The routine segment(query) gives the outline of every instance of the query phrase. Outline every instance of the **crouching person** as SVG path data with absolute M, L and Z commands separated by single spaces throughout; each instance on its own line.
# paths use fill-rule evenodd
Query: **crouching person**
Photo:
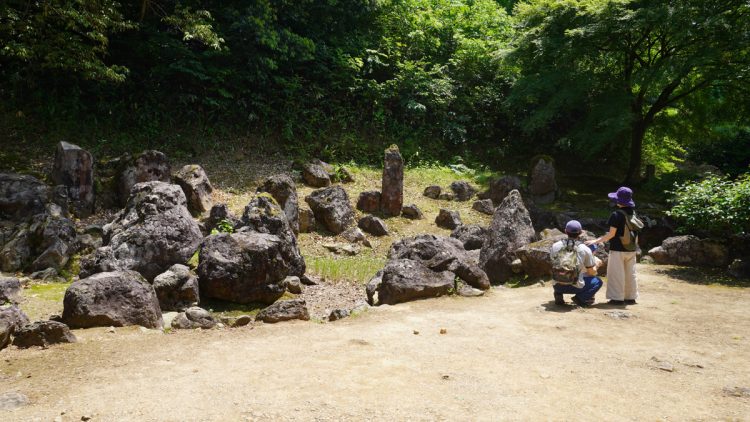
M 591 249 L 578 239 L 582 232 L 582 227 L 579 221 L 572 220 L 567 223 L 565 230 L 568 237 L 553 244 L 550 253 L 553 269 L 553 284 L 555 303 L 559 305 L 565 305 L 563 294 L 573 294 L 572 301 L 582 307 L 591 306 L 594 302 L 594 296 L 604 283 L 597 276 L 597 269 L 602 261 L 593 256 Z

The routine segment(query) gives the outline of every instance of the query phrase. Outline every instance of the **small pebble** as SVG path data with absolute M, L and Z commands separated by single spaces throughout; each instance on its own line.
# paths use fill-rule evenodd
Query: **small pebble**
M 443 328 L 440 329 L 440 334 L 447 334 L 447 329 Z
M 417 330 L 413 330 L 413 334 L 415 335 L 419 335 L 419 331 Z

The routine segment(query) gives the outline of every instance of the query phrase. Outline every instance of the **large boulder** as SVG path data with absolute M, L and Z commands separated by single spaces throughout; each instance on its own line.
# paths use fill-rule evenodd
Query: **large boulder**
M 311 163 L 303 164 L 302 177 L 306 184 L 312 187 L 327 187 L 331 185 L 330 175 L 323 166 L 317 163 Z
M 390 216 L 397 216 L 401 214 L 403 203 L 404 161 L 397 146 L 393 145 L 385 150 L 384 159 L 384 165 L 382 177 L 381 198 L 381 209 L 384 214 Z
M 200 250 L 198 270 L 201 298 L 211 298 L 240 303 L 272 303 L 282 296 L 285 290 L 283 281 L 289 274 L 291 266 L 284 257 L 289 256 L 291 252 L 283 250 L 290 245 L 276 235 L 253 232 L 249 230 L 230 234 L 224 233 L 208 236 L 202 243 Z
M 529 214 L 524 205 L 520 194 L 516 189 L 510 193 L 496 209 L 489 229 L 487 238 L 480 252 L 480 267 L 487 273 L 492 283 L 504 283 L 512 276 L 511 264 L 515 258 L 514 253 L 517 249 L 533 241 L 535 237 L 535 233 Z
M 451 183 L 450 188 L 453 191 L 455 200 L 460 201 L 467 201 L 473 197 L 476 193 L 477 189 L 465 181 L 455 181 Z
M 529 189 L 532 196 L 537 203 L 544 204 L 553 202 L 557 191 L 556 174 L 554 164 L 551 159 L 541 157 L 537 160 L 532 169 Z
M 26 270 L 39 271 L 51 268 L 57 271 L 64 267 L 72 254 L 76 252 L 77 244 L 77 237 L 74 224 L 71 220 L 63 216 L 60 207 L 54 204 L 48 204 L 46 212 L 34 215 L 29 223 L 22 223 L 17 225 L 15 230 L 0 250 L 0 269 L 9 272 Z
M 39 180 L 31 176 L 12 173 L 0 173 L 0 220 L 10 220 L 16 222 L 28 221 L 32 216 L 45 212 L 45 206 L 51 198 L 51 189 Z
M 268 177 L 257 190 L 257 192 L 266 192 L 270 194 L 281 208 L 286 216 L 289 225 L 295 234 L 299 233 L 299 216 L 298 199 L 295 182 L 287 175 L 282 174 Z
M 309 320 L 310 316 L 304 299 L 295 299 L 293 300 L 279 301 L 260 311 L 256 317 L 256 321 L 262 321 L 268 323 L 274 323 L 296 319 L 303 320 Z
M 488 190 L 479 194 L 479 198 L 483 200 L 486 199 L 490 199 L 495 206 L 499 205 L 512 190 L 521 190 L 521 180 L 515 176 L 504 176 L 499 178 L 495 179 L 490 182 Z
M 202 167 L 198 165 L 185 165 L 174 175 L 174 183 L 181 187 L 186 197 L 188 210 L 194 215 L 198 216 L 210 210 L 213 204 L 211 195 L 213 188 L 206 173 Z
M 483 270 L 478 266 L 473 258 L 463 247 L 462 243 L 458 240 L 453 238 L 425 234 L 406 238 L 392 244 L 388 254 L 389 260 L 411 260 L 419 262 L 431 270 L 437 272 L 449 271 L 466 283 L 474 287 L 485 290 L 490 287 L 489 279 Z
M 473 250 L 480 249 L 484 243 L 487 236 L 487 228 L 477 225 L 462 225 L 455 228 L 451 234 L 451 237 L 459 240 L 463 245 L 464 249 L 469 250 Z
M 18 299 L 20 295 L 21 291 L 21 286 L 20 282 L 17 278 L 13 277 L 0 277 L 0 305 L 7 302 L 15 303 Z
M 653 259 L 656 264 L 663 264 L 716 267 L 723 267 L 728 265 L 730 257 L 728 248 L 723 243 L 710 239 L 701 239 L 692 235 L 687 235 L 667 238 L 661 245 L 650 250 L 648 253 Z
M 112 222 L 104 226 L 104 246 L 99 248 L 80 263 L 83 277 L 100 272 L 119 270 L 134 270 L 140 272 L 146 279 L 151 280 L 175 264 L 188 262 L 200 244 L 202 236 L 198 223 L 193 220 L 186 206 L 186 198 L 179 186 L 160 182 L 147 182 L 134 185 L 126 207 L 118 213 Z
M 236 229 L 246 228 L 254 232 L 276 235 L 284 242 L 282 249 L 283 258 L 289 266 L 289 274 L 300 277 L 304 275 L 306 268 L 305 262 L 301 254 L 298 246 L 296 237 L 289 225 L 286 215 L 272 197 L 268 194 L 260 194 L 252 199 L 245 208 L 243 215 Z
M 410 204 L 402 207 L 402 216 L 406 218 L 415 220 L 424 218 L 422 211 L 414 204 Z
M 29 319 L 23 311 L 15 305 L 0 307 L 0 351 L 10 343 L 10 338 L 16 331 L 18 329 L 29 323 Z
M 299 233 L 310 233 L 315 229 L 316 223 L 315 217 L 313 211 L 307 207 L 299 209 Z
M 62 321 L 72 328 L 86 328 L 100 326 L 119 326 L 138 325 L 148 328 L 161 328 L 163 324 L 161 311 L 156 293 L 153 286 L 146 281 L 137 271 L 115 271 L 101 273 L 73 282 L 64 294 Z
M 551 246 L 559 240 L 568 238 L 566 234 L 550 237 L 522 246 L 515 251 L 515 255 L 521 262 L 522 271 L 531 279 L 536 279 L 544 277 L 551 276 L 552 272 L 552 264 L 550 254 Z
M 369 191 L 361 192 L 359 195 L 356 206 L 357 209 L 363 212 L 372 213 L 376 212 L 380 210 L 381 195 L 380 191 L 374 190 L 376 191 Z
M 198 278 L 190 270 L 187 266 L 179 264 L 175 264 L 165 272 L 155 277 L 153 285 L 162 311 L 181 311 L 200 302 Z
M 316 190 L 306 197 L 305 200 L 313 212 L 316 220 L 321 223 L 329 230 L 335 234 L 341 233 L 354 223 L 355 219 L 354 212 L 349 201 L 349 198 L 345 190 L 340 186 L 333 186 L 327 188 Z
M 476 211 L 484 214 L 491 215 L 494 213 L 494 205 L 491 199 L 483 199 L 474 202 L 471 208 Z
M 91 154 L 78 146 L 65 142 L 59 142 L 57 148 L 51 178 L 54 184 L 65 186 L 73 213 L 80 217 L 87 217 L 94 212 L 95 199 L 93 167 L 93 158 Z
M 136 157 L 126 156 L 119 160 L 117 165 L 121 170 L 117 178 L 117 186 L 120 204 L 122 206 L 126 205 L 131 195 L 131 190 L 136 184 L 155 181 L 169 183 L 171 180 L 171 166 L 166 155 L 161 152 L 153 150 L 147 150 Z
M 448 271 L 433 271 L 419 261 L 404 259 L 396 259 L 388 262 L 383 270 L 376 275 L 366 286 L 369 304 L 378 305 L 386 304 L 391 305 L 419 299 L 431 298 L 449 294 L 455 289 L 455 273 Z
M 31 324 L 27 324 L 14 332 L 13 345 L 19 348 L 27 348 L 36 346 L 45 348 L 53 344 L 66 343 L 73 343 L 77 341 L 67 325 L 57 321 L 38 321 Z

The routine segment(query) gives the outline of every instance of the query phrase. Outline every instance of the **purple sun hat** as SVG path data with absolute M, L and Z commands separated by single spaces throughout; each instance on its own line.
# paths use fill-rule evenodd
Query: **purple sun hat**
M 566 224 L 565 231 L 568 234 L 578 234 L 582 232 L 582 226 L 580 222 L 576 220 L 571 220 Z
M 616 202 L 617 204 L 629 207 L 635 207 L 635 203 L 632 198 L 633 192 L 630 188 L 622 186 L 615 192 L 607 194 L 609 199 Z

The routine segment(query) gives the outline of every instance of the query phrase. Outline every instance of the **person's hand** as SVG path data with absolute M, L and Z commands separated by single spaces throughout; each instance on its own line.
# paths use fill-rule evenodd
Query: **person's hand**
M 598 239 L 593 239 L 595 240 L 589 240 L 584 242 L 586 246 L 588 246 L 598 243 L 597 240 Z
M 597 268 L 597 269 L 602 266 L 603 262 L 600 258 L 596 257 L 594 257 L 595 261 L 595 268 Z

